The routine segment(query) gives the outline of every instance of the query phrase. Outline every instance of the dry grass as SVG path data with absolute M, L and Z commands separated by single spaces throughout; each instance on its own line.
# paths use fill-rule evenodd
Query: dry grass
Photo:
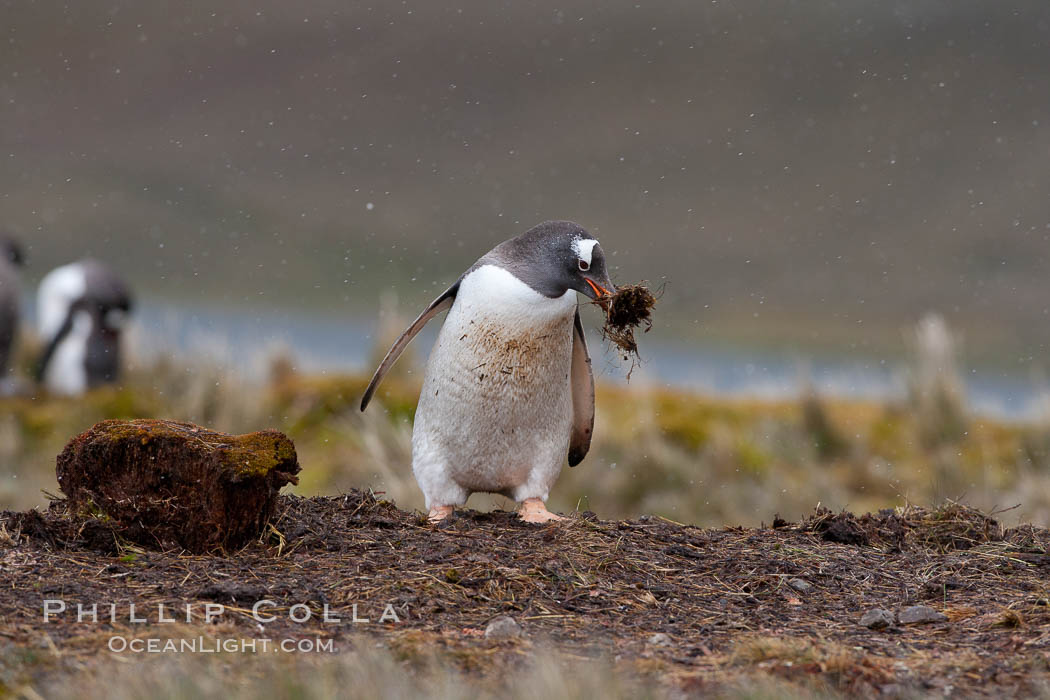
M 589 660 L 543 652 L 528 657 L 504 677 L 492 678 L 458 670 L 451 661 L 432 654 L 425 662 L 407 664 L 380 647 L 362 644 L 359 649 L 331 657 L 280 656 L 276 659 L 228 655 L 152 660 L 130 666 L 112 661 L 93 664 L 75 676 L 60 676 L 39 686 L 42 697 L 75 697 L 87 700 L 171 700 L 243 698 L 277 700 L 303 700 L 339 697 L 382 698 L 389 700 L 412 700 L 423 697 L 435 700 L 546 700 L 563 697 L 567 700 L 682 698 L 704 688 L 704 696 L 731 700 L 792 700 L 798 698 L 838 698 L 844 695 L 808 684 L 790 682 L 765 673 L 747 673 L 713 689 L 684 676 L 680 687 L 661 685 L 608 660 Z M 33 698 L 33 686 L 23 686 L 14 693 Z
M 990 516 L 968 506 L 950 501 L 943 506 L 932 510 L 911 506 L 903 510 L 902 518 L 910 522 L 911 530 L 919 545 L 948 551 L 956 549 L 967 549 L 982 543 L 1003 541 L 1004 531 L 1002 525 Z
M 290 655 L 276 657 L 224 655 L 214 659 L 200 656 L 178 659 L 167 658 L 134 665 L 108 663 L 93 666 L 85 673 L 43 684 L 40 690 L 45 697 L 111 698 L 118 700 L 153 697 L 162 700 L 245 698 L 266 698 L 278 700 L 343 697 L 378 698 L 405 700 L 424 697 L 442 700 L 512 698 L 516 700 L 537 700 L 556 697 L 582 700 L 589 698 L 647 698 L 667 695 L 643 686 L 602 662 L 566 664 L 565 660 L 544 653 L 528 661 L 501 679 L 484 679 L 461 670 L 436 655 L 411 665 L 397 661 L 396 656 L 363 640 L 353 651 L 313 658 Z
M 931 448 L 955 443 L 963 437 L 969 423 L 969 414 L 966 404 L 964 385 L 959 372 L 959 338 L 950 330 L 942 315 L 930 313 L 920 319 L 907 343 L 911 356 L 908 372 L 909 399 L 918 423 L 920 439 L 925 446 Z
M 554 490 L 551 506 L 561 512 L 590 509 L 610 518 L 650 513 L 707 526 L 730 522 L 755 526 L 777 514 L 799 519 L 818 502 L 833 509 L 868 510 L 955 499 L 989 511 L 1021 504 L 1003 515 L 1004 522 L 1050 523 L 1050 426 L 1005 425 L 970 417 L 965 431 L 948 442 L 927 440 L 931 419 L 917 403 L 883 405 L 826 399 L 811 392 L 801 401 L 766 402 L 706 397 L 655 387 L 637 379 L 629 387 L 598 386 L 595 437 L 589 457 L 575 469 L 565 469 Z M 40 490 L 55 491 L 54 460 L 69 438 L 103 419 L 152 417 L 188 421 L 226 432 L 243 433 L 265 427 L 280 429 L 294 440 L 304 467 L 299 494 L 320 494 L 367 486 L 409 508 L 422 508 L 422 499 L 411 475 L 411 424 L 418 388 L 419 372 L 406 372 L 385 382 L 374 406 L 364 415 L 355 408 L 368 378 L 361 376 L 308 376 L 297 373 L 287 355 L 271 356 L 269 372 L 255 373 L 256 380 L 224 363 L 220 353 L 188 363 L 160 356 L 134 361 L 122 387 L 102 389 L 80 399 L 41 397 L 0 400 L 0 507 L 27 507 L 45 502 Z M 474 496 L 475 507 L 510 506 L 504 499 Z

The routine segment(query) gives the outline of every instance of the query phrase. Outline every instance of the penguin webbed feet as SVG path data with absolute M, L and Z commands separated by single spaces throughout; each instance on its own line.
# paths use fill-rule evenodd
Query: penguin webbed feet
M 557 514 L 550 512 L 546 507 L 544 502 L 539 498 L 528 498 L 523 501 L 518 511 L 519 518 L 525 522 L 541 524 L 551 522 L 567 520 L 566 518 Z
M 448 505 L 440 505 L 431 507 L 427 519 L 428 523 L 433 524 L 440 523 L 454 512 L 454 506 Z
M 518 517 L 524 522 L 541 524 L 568 520 L 565 517 L 549 511 L 543 501 L 538 498 L 528 498 L 523 501 L 517 512 Z M 439 505 L 430 508 L 427 518 L 427 523 L 431 525 L 438 525 L 444 523 L 454 512 L 454 506 L 448 505 Z

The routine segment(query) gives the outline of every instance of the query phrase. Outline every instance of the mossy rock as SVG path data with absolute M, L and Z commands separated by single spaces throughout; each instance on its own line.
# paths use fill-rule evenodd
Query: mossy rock
M 125 538 L 147 546 L 165 548 L 175 546 L 197 553 L 239 548 L 259 535 L 274 513 L 278 493 L 284 485 L 299 483 L 296 475 L 300 470 L 293 442 L 280 432 L 269 430 L 237 436 L 212 431 L 192 424 L 159 420 L 105 420 L 71 440 L 57 459 L 57 479 L 73 510 L 110 519 Z

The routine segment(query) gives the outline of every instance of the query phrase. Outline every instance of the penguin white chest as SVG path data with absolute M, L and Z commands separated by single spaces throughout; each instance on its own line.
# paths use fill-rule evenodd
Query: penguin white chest
M 55 336 L 64 323 L 70 307 L 74 301 L 84 296 L 87 289 L 86 277 L 81 265 L 76 262 L 52 270 L 41 282 L 38 294 L 38 318 L 39 332 L 43 338 L 49 339 Z
M 575 291 L 569 291 L 557 299 L 543 296 L 500 267 L 485 265 L 465 276 L 429 358 L 413 432 L 413 469 L 429 505 L 460 505 L 475 491 L 502 493 L 518 501 L 533 497 L 545 500 L 567 454 L 572 415 L 570 380 Z
M 89 314 L 84 311 L 78 311 L 73 316 L 71 329 L 55 348 L 54 355 L 45 372 L 44 381 L 49 390 L 57 394 L 76 395 L 83 393 L 89 387 L 86 367 L 87 345 L 94 325 Z

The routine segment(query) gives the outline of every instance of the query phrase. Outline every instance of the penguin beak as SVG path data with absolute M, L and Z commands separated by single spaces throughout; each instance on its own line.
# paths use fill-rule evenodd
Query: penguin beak
M 602 281 L 604 284 L 596 282 L 588 277 L 583 278 L 588 287 L 582 291 L 587 296 L 593 299 L 593 303 L 598 304 L 607 314 L 610 308 L 612 298 L 616 291 L 615 287 L 606 275 Z
M 604 287 L 599 285 L 589 278 L 584 278 L 584 280 L 592 291 L 594 294 L 587 294 L 595 300 L 599 300 L 611 295 L 610 291 Z

